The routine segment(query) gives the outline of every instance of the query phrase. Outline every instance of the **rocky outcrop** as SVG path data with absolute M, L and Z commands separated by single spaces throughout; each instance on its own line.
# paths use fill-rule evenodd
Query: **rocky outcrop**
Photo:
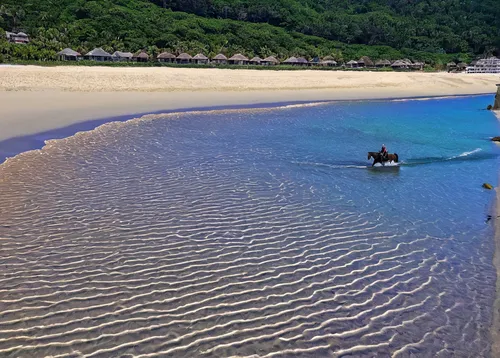
M 497 84 L 497 92 L 495 96 L 495 101 L 493 106 L 493 110 L 499 110 L 500 108 L 500 84 Z

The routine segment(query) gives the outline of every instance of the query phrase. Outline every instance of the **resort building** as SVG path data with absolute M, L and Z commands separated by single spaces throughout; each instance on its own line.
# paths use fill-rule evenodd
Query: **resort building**
M 227 58 L 226 56 L 222 54 L 219 54 L 212 58 L 211 63 L 216 64 L 227 64 L 228 59 Z
M 323 59 L 325 60 L 321 61 L 321 65 L 323 66 L 330 67 L 335 67 L 337 66 L 337 62 L 335 60 L 331 59 Z
M 16 33 L 10 32 L 6 32 L 6 37 L 9 42 L 19 44 L 27 44 L 30 42 L 29 38 L 27 34 L 23 32 Z
M 263 60 L 261 62 L 262 65 L 270 66 L 271 65 L 278 65 L 279 63 L 279 62 L 274 56 L 270 56 L 268 57 L 267 57 Z
M 248 58 L 241 54 L 235 54 L 235 55 L 228 59 L 229 64 L 238 65 L 244 65 L 248 64 L 249 60 Z
M 149 58 L 149 56 L 146 52 L 142 51 L 141 51 L 133 56 L 133 60 L 137 62 L 148 62 Z
M 380 68 L 389 67 L 391 66 L 391 62 L 388 60 L 380 60 L 375 63 L 375 67 Z
M 204 55 L 200 53 L 193 57 L 192 62 L 196 64 L 208 64 L 209 62 L 209 58 Z
M 496 57 L 490 57 L 492 58 L 478 60 L 475 65 L 468 67 L 467 66 L 466 72 L 469 73 L 500 73 L 500 60 Z
M 408 69 L 409 67 L 408 63 L 402 60 L 398 60 L 391 64 L 391 67 L 396 70 Z
M 82 59 L 82 55 L 79 53 L 69 48 L 67 48 L 57 53 L 57 57 L 59 61 L 77 61 Z
M 131 61 L 133 57 L 133 54 L 129 52 L 125 52 L 115 51 L 112 55 L 112 59 L 113 61 L 122 62 Z
M 252 65 L 261 65 L 262 61 L 263 60 L 259 57 L 258 56 L 254 57 L 248 62 Z
M 358 68 L 359 66 L 358 67 L 358 62 L 353 60 L 351 60 L 347 62 L 346 65 L 347 68 Z
M 180 53 L 176 58 L 176 62 L 180 64 L 187 64 L 191 63 L 192 59 L 192 56 L 186 53 Z
M 176 56 L 173 54 L 168 52 L 164 52 L 159 55 L 158 55 L 157 59 L 159 62 L 168 63 L 172 63 L 176 61 Z
M 108 53 L 101 48 L 97 48 L 87 53 L 84 57 L 87 60 L 91 60 L 100 62 L 107 61 L 111 61 L 112 59 L 112 55 Z

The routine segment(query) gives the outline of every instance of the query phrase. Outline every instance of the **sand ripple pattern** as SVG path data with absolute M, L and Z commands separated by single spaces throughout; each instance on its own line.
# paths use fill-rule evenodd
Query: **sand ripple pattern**
M 414 225 L 395 225 L 377 210 L 362 210 L 343 196 L 330 197 L 306 180 L 289 175 L 276 167 L 264 172 L 259 162 L 242 161 L 242 151 L 252 149 L 174 125 L 172 119 L 107 125 L 91 132 L 48 144 L 45 150 L 23 154 L 0 166 L 0 266 L 0 357 L 312 357 L 341 356 L 364 357 L 487 357 L 489 349 L 487 337 L 491 298 L 481 289 L 491 283 L 493 273 L 479 243 L 476 250 L 462 249 L 453 236 L 432 236 L 419 234 Z

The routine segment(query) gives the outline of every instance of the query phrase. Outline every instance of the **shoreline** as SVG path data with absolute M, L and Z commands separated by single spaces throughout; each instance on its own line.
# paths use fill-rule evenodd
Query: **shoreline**
M 31 112 L 27 117 L 21 116 L 16 117 L 14 113 L 9 117 L 14 118 L 19 127 L 12 126 L 10 130 L 20 134 L 5 138 L 5 132 L 9 133 L 9 129 L 0 134 L 0 166 L 8 159 L 28 151 L 41 149 L 45 146 L 47 141 L 62 139 L 72 136 L 79 132 L 91 131 L 103 125 L 113 122 L 125 122 L 131 120 L 138 120 L 150 116 L 184 114 L 194 112 L 227 111 L 240 110 L 255 110 L 276 109 L 288 106 L 303 106 L 351 102 L 397 101 L 411 101 L 445 99 L 490 95 L 491 93 L 484 94 L 439 95 L 431 96 L 395 97 L 381 97 L 373 96 L 373 98 L 339 99 L 316 99 L 275 102 L 275 96 L 269 96 L 261 102 L 255 103 L 254 98 L 246 101 L 241 98 L 232 98 L 228 100 L 227 96 L 222 102 L 227 104 L 188 107 L 178 108 L 175 104 L 169 103 L 166 109 L 156 110 L 156 103 L 152 106 L 155 110 L 142 112 L 132 112 L 124 114 L 123 109 L 128 110 L 128 106 L 120 107 L 111 107 L 97 110 L 96 117 L 86 119 L 80 116 L 75 116 L 68 118 L 69 113 L 67 109 L 57 112 L 67 119 L 61 121 L 62 117 L 56 116 L 55 120 L 34 125 L 31 121 L 36 114 Z M 317 96 L 316 92 L 295 91 L 293 96 L 302 95 L 308 98 L 310 95 Z M 2 108 L 8 108 L 8 106 L 1 107 L 3 97 L 0 97 L 0 118 L 6 118 L 2 114 Z M 43 129 L 23 134 L 23 130 L 35 130 L 41 128 Z M 113 115 L 99 117 L 99 113 L 108 113 Z M 23 124 L 28 124 L 30 128 L 26 128 Z M 288 93 L 279 93 L 284 96 Z M 226 93 L 220 93 L 224 95 L 231 95 Z M 58 96 L 63 95 L 58 92 Z

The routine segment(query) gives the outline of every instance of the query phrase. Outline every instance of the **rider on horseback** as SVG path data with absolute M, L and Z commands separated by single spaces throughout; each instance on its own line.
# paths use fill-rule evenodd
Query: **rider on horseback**
M 388 160 L 387 156 L 388 154 L 385 144 L 382 144 L 382 147 L 379 153 L 380 153 L 382 161 L 386 161 Z

